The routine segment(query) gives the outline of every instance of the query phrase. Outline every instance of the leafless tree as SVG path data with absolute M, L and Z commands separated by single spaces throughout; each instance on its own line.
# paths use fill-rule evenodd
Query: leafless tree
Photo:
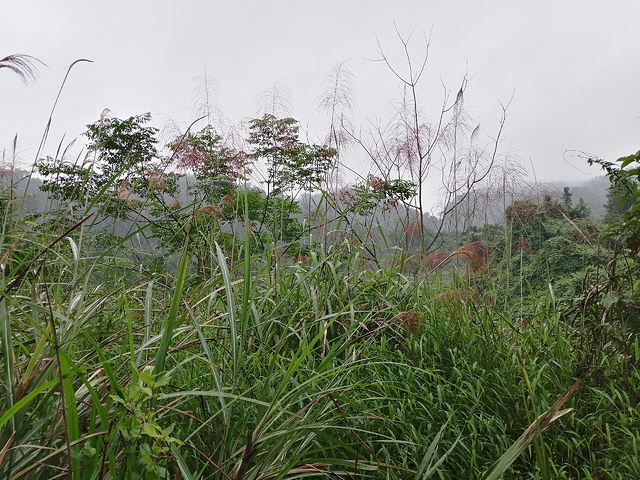
M 428 118 L 420 94 L 429 55 L 430 39 L 424 35 L 424 50 L 420 62 L 416 63 L 410 49 L 411 34 L 404 38 L 396 28 L 397 36 L 401 44 L 404 58 L 398 63 L 389 57 L 378 40 L 380 60 L 398 80 L 401 87 L 401 96 L 394 104 L 394 117 L 384 126 L 372 125 L 365 138 L 360 134 L 353 137 L 363 147 L 379 175 L 386 180 L 397 178 L 412 180 L 416 186 L 416 196 L 403 205 L 417 216 L 422 253 L 426 253 L 432 249 L 440 233 L 452 216 L 459 213 L 459 206 L 463 204 L 475 187 L 483 181 L 491 171 L 496 159 L 501 136 L 506 119 L 506 106 L 502 108 L 496 135 L 487 142 L 480 142 L 480 125 L 472 125 L 464 107 L 464 98 L 469 78 L 464 76 L 453 100 L 445 86 L 443 98 L 433 118 Z M 441 209 L 435 234 L 427 240 L 426 236 L 427 198 L 434 188 L 438 190 Z

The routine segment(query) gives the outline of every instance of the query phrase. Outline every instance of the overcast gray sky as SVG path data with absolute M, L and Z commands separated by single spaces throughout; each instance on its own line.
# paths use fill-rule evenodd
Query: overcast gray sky
M 195 77 L 206 72 L 219 83 L 221 104 L 226 115 L 236 122 L 256 115 L 256 97 L 261 88 L 277 81 L 291 93 L 291 114 L 304 125 L 318 122 L 314 109 L 321 83 L 336 62 L 348 59 L 355 78 L 357 118 L 362 122 L 388 119 L 391 99 L 398 97 L 398 84 L 382 63 L 368 60 L 378 58 L 376 36 L 391 59 L 403 60 L 393 22 L 402 34 L 414 33 L 412 44 L 419 59 L 423 30 L 432 38 L 427 74 L 419 92 L 427 109 L 440 107 L 444 85 L 456 92 L 465 71 L 470 77 L 465 104 L 486 135 L 496 131 L 501 102 L 511 101 L 501 150 L 517 153 L 529 168 L 532 163 L 539 181 L 584 179 L 589 167 L 566 151 L 581 150 L 612 160 L 640 149 L 640 42 L 637 26 L 640 15 L 640 2 L 636 1 L 430 1 L 327 0 L 217 1 L 174 0 L 93 2 L 85 0 L 0 0 L 0 58 L 13 53 L 31 54 L 47 64 L 36 83 L 25 88 L 16 76 L 0 69 L 0 149 L 9 147 L 17 132 L 22 162 L 31 163 L 67 66 L 81 57 L 95 62 L 75 65 L 61 97 L 44 154 L 54 155 L 58 142 L 78 137 L 107 108 L 120 119 L 150 111 L 158 127 L 171 120 L 184 124 L 196 118 L 191 108 Z M 354 148 L 350 153 L 354 162 L 365 155 Z

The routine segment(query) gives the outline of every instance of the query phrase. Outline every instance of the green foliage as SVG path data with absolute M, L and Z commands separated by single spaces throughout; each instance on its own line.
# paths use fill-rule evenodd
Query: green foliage
M 637 299 L 639 290 L 640 261 L 638 257 L 638 248 L 640 244 L 640 210 L 638 206 L 640 195 L 640 151 L 635 154 L 621 158 L 615 163 L 597 159 L 590 159 L 591 164 L 599 164 L 606 172 L 611 184 L 608 195 L 607 220 L 615 222 L 609 225 L 603 239 L 612 251 L 604 270 L 590 276 L 589 287 L 579 299 L 577 306 L 581 309 L 583 319 L 590 329 L 589 342 L 594 353 L 592 361 L 597 361 L 609 354 L 611 346 L 615 344 L 615 351 L 621 352 L 629 358 L 633 355 L 640 333 L 640 303 Z M 637 356 L 631 363 L 637 366 Z
M 155 166 L 154 161 L 157 157 L 156 140 L 157 129 L 143 125 L 150 120 L 151 116 L 147 114 L 123 120 L 115 118 L 105 118 L 87 127 L 86 135 L 89 141 L 90 156 L 81 164 L 70 164 L 50 157 L 39 159 L 36 165 L 39 174 L 46 177 L 41 189 L 56 199 L 66 201 L 81 201 L 95 197 L 102 190 L 105 180 L 111 183 L 110 192 L 116 195 L 120 188 L 133 188 L 136 193 L 145 192 L 149 186 L 144 184 L 145 175 L 149 175 Z M 126 182 L 123 186 L 122 181 Z
M 629 210 L 635 201 L 632 199 L 625 198 L 624 193 L 626 191 L 625 187 L 611 185 L 607 191 L 606 196 L 607 201 L 604 207 L 606 212 L 603 221 L 608 224 L 615 224 L 620 223 L 623 214 Z
M 589 217 L 582 202 L 573 207 L 570 189 L 565 189 L 564 199 L 559 201 L 548 195 L 540 205 L 530 201 L 515 202 L 505 210 L 506 227 L 501 239 L 496 231 L 491 231 L 495 243 L 503 253 L 500 263 L 491 274 L 492 280 L 502 291 L 503 295 L 495 297 L 494 301 L 501 302 L 503 308 L 521 317 L 530 318 L 539 306 L 540 300 L 550 294 L 555 302 L 571 311 L 578 300 L 583 297 L 585 288 L 594 272 L 601 272 L 606 264 L 608 252 L 599 245 L 602 227 Z
M 310 190 L 320 186 L 329 170 L 334 166 L 338 152 L 331 147 L 304 144 L 298 139 L 299 131 L 299 122 L 291 118 L 279 119 L 270 114 L 266 114 L 261 118 L 249 121 L 249 133 L 248 142 L 253 148 L 250 156 L 256 160 L 262 159 L 267 162 L 267 190 L 277 196 L 289 192 L 294 193 L 300 190 Z
M 124 445 L 125 459 L 119 468 L 125 469 L 128 473 L 127 477 L 132 479 L 141 478 L 152 480 L 171 478 L 167 465 L 171 452 L 171 446 L 185 444 L 180 440 L 171 436 L 175 423 L 163 429 L 157 422 L 156 418 L 158 411 L 153 406 L 160 394 L 157 389 L 170 384 L 170 377 L 155 375 L 152 368 L 148 367 L 136 373 L 138 382 L 121 390 L 122 396 L 115 394 L 110 395 L 114 402 L 122 407 L 115 409 L 113 422 L 117 422 L 116 426 L 122 438 Z M 90 447 L 85 447 L 84 454 L 95 455 L 97 451 Z
M 632 155 L 618 159 L 616 163 L 598 159 L 590 159 L 589 164 L 599 164 L 605 171 L 610 180 L 611 186 L 607 195 L 607 220 L 612 222 L 609 237 L 617 236 L 619 240 L 634 251 L 638 249 L 640 234 L 640 208 L 638 200 L 640 196 L 640 151 Z
M 299 123 L 291 118 L 279 119 L 269 113 L 260 118 L 250 120 L 248 142 L 252 149 L 249 155 L 254 161 L 260 161 L 266 163 L 267 173 L 265 180 L 266 192 L 262 205 L 258 207 L 254 192 L 249 210 L 253 226 L 253 231 L 259 233 L 259 244 L 265 248 L 270 242 L 277 245 L 288 244 L 297 240 L 303 235 L 302 225 L 295 216 L 301 213 L 295 198 L 303 190 L 311 191 L 320 187 L 329 171 L 334 167 L 338 151 L 330 147 L 305 144 L 299 140 Z M 260 212 L 257 218 L 252 212 Z
M 591 214 L 591 210 L 583 198 L 580 198 L 577 205 L 573 206 L 573 193 L 569 187 L 564 187 L 562 196 L 561 197 L 561 203 L 564 211 L 568 217 L 572 220 L 580 219 L 589 217 Z
M 577 285 L 571 280 L 576 273 L 581 278 L 585 268 L 597 264 L 597 258 L 595 250 L 591 247 L 579 244 L 567 236 L 557 236 L 547 239 L 535 253 L 530 256 L 529 263 L 524 269 L 522 273 L 526 282 L 537 290 L 547 290 L 549 283 L 553 285 L 556 289 L 568 298 L 573 298 L 580 294 L 582 286 L 580 281 Z
M 373 213 L 379 206 L 384 209 L 388 209 L 401 202 L 405 202 L 414 197 L 416 193 L 416 184 L 411 181 L 400 179 L 390 180 L 386 181 L 380 178 L 370 175 L 365 182 L 357 183 L 353 186 L 352 191 L 343 191 L 342 196 L 347 202 L 350 210 L 361 215 L 367 215 Z
M 37 280 L 22 284 L 4 300 L 7 310 L 3 322 L 15 356 L 2 356 L 14 405 L 2 404 L 1 441 L 12 445 L 0 463 L 0 472 L 9 476 L 20 473 L 43 479 L 53 467 L 65 473 L 75 469 L 79 478 L 223 478 L 266 479 L 301 474 L 385 479 L 418 478 L 480 478 L 497 465 L 496 477 L 519 478 L 546 467 L 557 478 L 596 477 L 606 471 L 615 476 L 635 475 L 634 450 L 638 444 L 637 375 L 628 375 L 625 359 L 612 351 L 570 396 L 563 395 L 585 368 L 581 361 L 591 348 L 578 324 L 565 324 L 549 299 L 537 303 L 528 324 L 488 301 L 497 296 L 491 287 L 481 295 L 463 294 L 469 279 L 461 278 L 449 287 L 430 277 L 405 276 L 394 269 L 369 271 L 359 250 L 310 250 L 307 262 L 261 269 L 272 261 L 247 243 L 242 257 L 230 258 L 215 243 L 211 274 L 206 279 L 189 276 L 186 256 L 167 284 L 159 277 L 152 283 L 132 284 L 128 276 L 96 278 L 100 263 L 65 246 L 51 257 L 58 267 L 41 269 Z M 553 410 L 560 398 L 572 411 L 541 426 L 542 434 L 532 426 L 537 417 Z M 543 255 L 559 259 L 570 244 L 562 237 L 551 237 Z M 77 263 L 77 279 L 63 282 L 51 276 Z M 247 208 L 255 201 L 258 212 L 265 197 L 258 190 L 245 196 Z M 32 283 L 53 285 L 49 294 L 29 295 Z M 442 298 L 446 295 L 457 303 L 456 316 Z M 54 451 L 31 448 L 40 441 Z M 67 419 L 58 414 L 66 404 Z M 158 374 L 145 366 L 158 365 Z M 541 448 L 526 449 L 533 441 Z M 611 295 L 608 306 L 619 301 Z
M 172 162 L 179 168 L 193 173 L 196 179 L 196 183 L 190 187 L 190 192 L 197 203 L 215 204 L 227 195 L 232 194 L 236 181 L 245 180 L 248 166 L 244 154 L 225 145 L 221 136 L 216 133 L 212 126 L 208 125 L 200 131 L 195 133 L 188 132 L 167 145 L 172 152 Z
M 157 210 L 164 206 L 164 196 L 176 194 L 177 188 L 177 176 L 165 172 L 164 163 L 158 158 L 157 143 L 157 129 L 144 125 L 152 118 L 148 114 L 128 118 L 124 120 L 106 117 L 95 123 L 87 126 L 88 130 L 85 134 L 89 141 L 89 153 L 83 162 L 70 163 L 60 159 L 49 157 L 39 159 L 35 165 L 39 174 L 45 177 L 40 189 L 59 202 L 60 209 L 72 213 L 77 208 L 81 213 L 96 206 L 101 216 L 119 219 L 138 219 L 141 207 L 153 205 L 149 208 Z

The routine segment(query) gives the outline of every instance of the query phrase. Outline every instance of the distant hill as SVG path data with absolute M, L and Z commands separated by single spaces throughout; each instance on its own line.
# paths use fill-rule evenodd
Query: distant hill
M 606 193 L 609 186 L 609 180 L 603 176 L 580 182 L 553 182 L 544 184 L 542 190 L 550 193 L 559 197 L 562 195 L 564 187 L 569 186 L 573 194 L 572 199 L 575 206 L 581 197 L 590 208 L 593 219 L 601 219 L 605 213 Z M 35 176 L 28 180 L 30 172 L 23 170 L 0 170 L 0 185 L 15 184 L 15 197 L 21 197 L 27 193 L 23 205 L 24 213 L 40 212 L 45 211 L 52 206 L 47 201 L 47 197 L 40 190 L 43 181 Z M 182 201 L 188 201 L 190 197 L 187 186 L 195 182 L 194 176 L 187 175 L 179 179 L 179 196 Z M 502 215 L 502 201 L 496 201 L 489 209 L 495 212 L 491 221 L 500 222 Z M 486 220 L 482 219 L 475 219 L 474 224 L 481 225 Z
M 41 179 L 34 177 L 29 178 L 31 172 L 17 169 L 15 170 L 2 169 L 0 172 L 0 185 L 7 188 L 13 185 L 14 189 L 14 197 L 23 199 L 20 204 L 24 213 L 31 213 L 39 211 L 44 211 L 48 208 L 47 203 L 47 198 L 39 188 L 42 183 Z M 3 192 L 0 196 L 5 196 Z
M 581 197 L 591 209 L 591 216 L 595 219 L 599 219 L 603 217 L 606 212 L 604 206 L 606 203 L 606 193 L 610 184 L 608 178 L 603 176 L 577 183 L 575 182 L 554 182 L 549 184 L 558 190 L 558 195 L 562 195 L 563 190 L 565 186 L 570 187 L 573 194 L 572 199 L 575 206 Z

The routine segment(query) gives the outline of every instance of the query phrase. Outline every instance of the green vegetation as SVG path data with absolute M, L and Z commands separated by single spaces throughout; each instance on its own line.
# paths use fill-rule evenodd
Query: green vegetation
M 640 477 L 640 362 L 637 241 L 640 153 L 611 164 L 598 159 L 612 181 L 609 209 L 617 220 L 608 226 L 591 219 L 584 202 L 574 202 L 569 188 L 559 197 L 506 199 L 503 222 L 483 225 L 488 215 L 471 208 L 472 192 L 456 191 L 440 218 L 425 216 L 418 190 L 426 169 L 410 179 L 371 174 L 342 189 L 331 188 L 330 176 L 339 165 L 340 144 L 317 145 L 301 142 L 295 119 L 267 114 L 248 122 L 246 141 L 235 144 L 212 126 L 179 134 L 162 149 L 147 116 L 105 118 L 87 128 L 89 155 L 74 163 L 50 156 L 35 162 L 49 206 L 45 211 L 26 211 L 10 173 L 1 194 L 0 322 L 3 395 L 0 410 L 0 474 L 2 478 L 143 479 L 231 479 L 334 478 L 623 479 Z M 253 168 L 266 171 L 261 186 L 249 184 Z M 179 190 L 187 172 L 190 184 Z

